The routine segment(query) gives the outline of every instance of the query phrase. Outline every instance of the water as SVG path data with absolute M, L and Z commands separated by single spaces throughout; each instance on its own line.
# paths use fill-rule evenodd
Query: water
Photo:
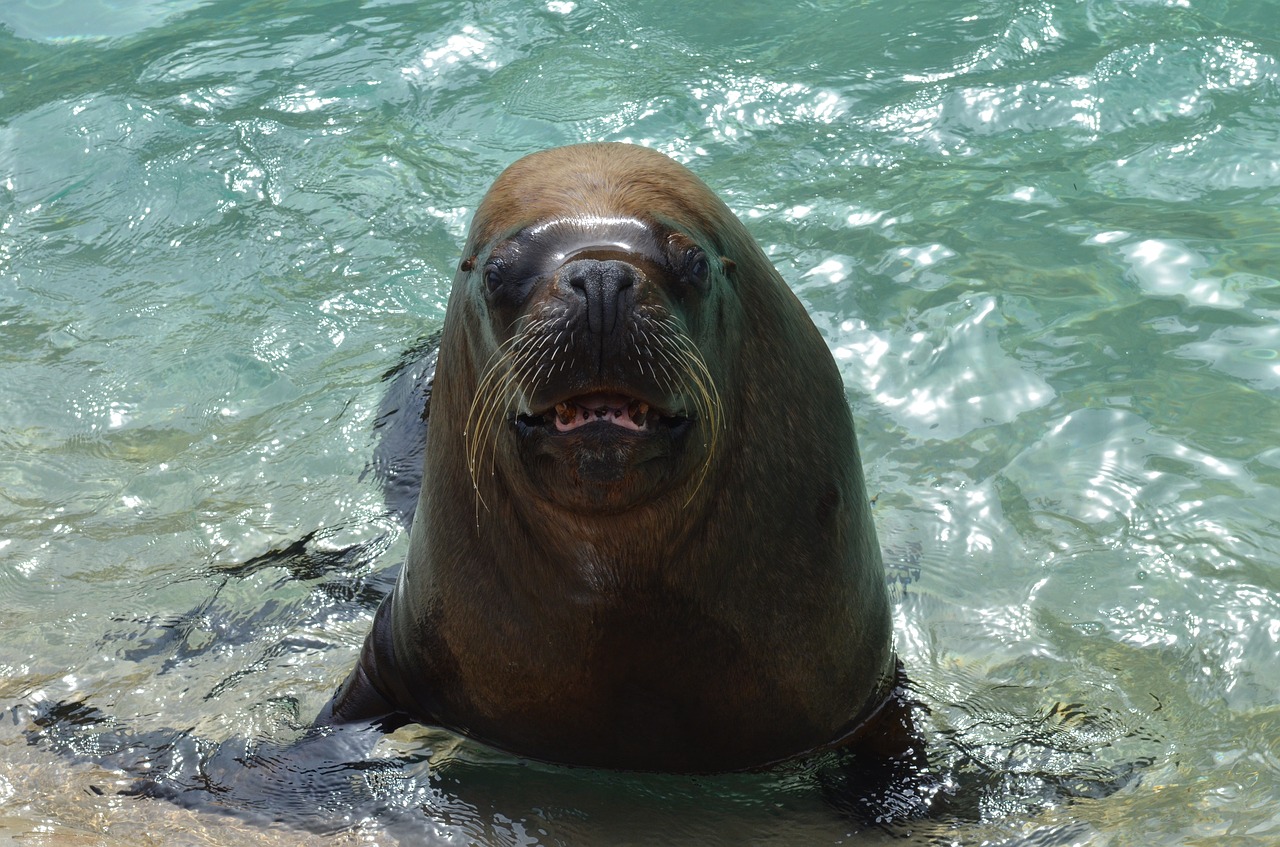
M 1280 837 L 1280 598 L 1280 241 L 1280 4 L 1221 0 L 764 4 L 379 2 L 5 0 L 0 11 L 0 583 L 5 613 L 0 671 L 0 837 L 57 844 L 388 843 L 437 833 L 464 843 L 878 843 L 875 833 L 852 836 L 803 790 L 739 778 L 696 784 L 546 773 L 428 731 L 397 735 L 367 786 L 384 811 L 335 834 L 312 835 L 114 794 L 119 775 L 27 744 L 33 703 L 83 699 L 143 731 L 177 726 L 205 739 L 276 738 L 316 711 L 350 666 L 370 619 L 368 592 L 403 554 L 404 540 L 366 469 L 383 373 L 413 341 L 437 329 L 470 210 L 501 167 L 532 149 L 594 138 L 648 143 L 691 165 L 745 220 L 826 334 L 847 381 L 896 600 L 896 644 L 926 702 L 935 754 L 1014 773 L 1029 766 L 1028 725 L 1056 727 L 1083 751 L 1043 768 L 1076 775 L 1141 759 L 1140 775 L 1115 794 L 1023 812 L 996 804 L 980 822 L 918 826 L 915 836 L 953 843 L 1272 844 Z M 313 574 L 236 566 L 319 530 L 313 551 L 357 549 L 348 572 Z

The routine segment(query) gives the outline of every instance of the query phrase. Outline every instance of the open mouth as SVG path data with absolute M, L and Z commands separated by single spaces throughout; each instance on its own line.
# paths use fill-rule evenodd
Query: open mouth
M 556 433 L 570 432 L 589 425 L 600 424 L 615 426 L 634 432 L 643 433 L 661 427 L 675 427 L 687 422 L 689 417 L 681 414 L 665 414 L 645 401 L 623 394 L 601 392 L 577 396 L 561 401 L 541 415 L 519 415 L 520 421 L 528 426 L 544 426 Z

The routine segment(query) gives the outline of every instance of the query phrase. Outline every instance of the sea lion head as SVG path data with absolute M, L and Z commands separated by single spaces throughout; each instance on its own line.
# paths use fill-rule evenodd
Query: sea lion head
M 618 511 L 667 495 L 688 498 L 696 491 L 716 449 L 723 422 L 718 350 L 733 321 L 727 308 L 735 265 L 715 236 L 728 210 L 696 177 L 664 155 L 639 147 L 613 144 L 561 148 L 525 157 L 500 175 L 477 210 L 449 309 L 466 328 L 474 381 L 465 429 L 466 458 L 473 485 L 482 501 L 498 455 L 513 451 L 536 496 L 578 511 Z

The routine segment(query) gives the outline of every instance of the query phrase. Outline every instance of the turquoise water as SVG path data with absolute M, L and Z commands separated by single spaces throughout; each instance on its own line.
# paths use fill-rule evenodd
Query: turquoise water
M 1039 769 L 1072 776 L 1140 761 L 1139 776 L 1111 795 L 1028 810 L 995 802 L 979 822 L 920 824 L 913 836 L 960 844 L 1274 844 L 1280 837 L 1280 93 L 1280 4 L 1273 2 L 952 2 L 892 3 L 412 2 L 6 0 L 0 7 L 0 589 L 4 612 L 0 675 L 0 837 L 59 844 L 404 843 L 405 809 L 422 818 L 416 834 L 495 844 L 880 843 L 876 833 L 853 835 L 804 792 L 738 780 L 640 783 L 542 772 L 432 732 L 400 733 L 386 744 L 391 763 L 370 791 L 384 810 L 331 835 L 298 834 L 112 793 L 119 777 L 26 743 L 33 703 L 82 698 L 141 729 L 192 728 L 200 738 L 277 737 L 293 717 L 313 715 L 352 663 L 371 616 L 329 577 L 233 567 L 320 529 L 319 550 L 362 547 L 350 584 L 395 567 L 406 542 L 366 470 L 383 375 L 404 348 L 437 328 L 471 209 L 501 167 L 530 150 L 586 139 L 625 140 L 655 146 L 691 166 L 745 219 L 825 333 L 846 379 L 896 599 L 896 644 L 925 702 L 935 758 L 992 771 L 1029 769 L 1028 726 L 1054 727 L 1077 747 Z

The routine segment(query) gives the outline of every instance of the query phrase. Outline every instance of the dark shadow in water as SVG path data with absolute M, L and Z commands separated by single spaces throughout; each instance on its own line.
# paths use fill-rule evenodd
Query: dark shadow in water
M 251 577 L 265 570 L 278 569 L 293 583 L 315 583 L 310 607 L 318 614 L 328 618 L 336 609 L 358 617 L 374 611 L 396 582 L 398 566 L 371 573 L 371 569 L 395 539 L 396 532 L 384 532 L 355 545 L 333 546 L 333 541 L 343 536 L 342 526 L 312 530 L 291 543 L 231 566 L 213 566 L 187 578 L 209 580 L 214 586 L 202 603 L 180 614 L 114 619 L 122 627 L 104 635 L 97 646 L 132 662 L 159 661 L 159 673 L 170 673 L 208 651 L 256 643 L 264 627 L 274 623 L 300 624 L 297 610 L 269 600 L 249 614 L 235 605 L 221 602 L 222 591 L 231 581 Z M 376 449 L 362 479 L 372 474 L 382 488 L 389 519 L 406 531 L 411 524 L 421 482 L 428 405 L 438 350 L 438 333 L 411 347 L 381 379 L 388 383 L 374 423 Z M 293 643 L 285 640 L 270 648 L 278 654 L 327 645 Z M 212 696 L 235 680 L 234 676 L 205 696 Z M 120 641 L 133 643 L 122 650 Z
M 130 731 L 113 718 L 85 703 L 42 704 L 32 719 L 36 727 L 27 734 L 31 743 L 43 744 L 74 761 L 86 761 L 124 772 L 135 780 L 123 795 L 167 800 L 179 806 L 229 814 L 258 825 L 282 824 L 323 834 L 344 831 L 359 817 L 383 817 L 383 810 L 372 796 L 361 796 L 357 788 L 368 774 L 382 770 L 397 770 L 415 761 L 411 755 L 395 763 L 368 758 L 383 733 L 376 727 L 346 727 L 335 730 L 298 732 L 296 739 L 288 742 L 234 738 L 215 744 L 187 730 Z M 89 786 L 96 793 L 106 793 L 101 787 Z
M 438 332 L 403 352 L 398 364 L 383 374 L 382 380 L 389 383 L 382 400 L 373 426 L 377 437 L 372 461 L 363 478 L 371 472 L 379 482 L 388 508 L 406 530 L 411 524 L 421 486 L 431 393 L 438 356 L 440 336 Z
M 1094 759 L 1099 750 L 1082 748 L 1078 722 L 1094 720 L 1070 708 L 1039 716 L 1003 715 L 1001 731 L 1018 739 L 1002 758 L 974 747 L 992 743 L 978 731 L 931 735 L 926 766 L 911 760 L 869 761 L 841 751 L 824 753 L 758 772 L 701 776 L 635 774 L 556 766 L 523 760 L 464 741 L 462 755 L 436 754 L 456 742 L 439 730 L 402 748 L 408 750 L 392 757 L 372 757 L 383 731 L 373 726 L 309 729 L 296 724 L 296 713 L 273 738 L 208 741 L 187 730 L 130 731 L 121 722 L 82 702 L 38 706 L 27 739 L 68 758 L 122 771 L 135 781 L 126 794 L 229 815 L 263 826 L 282 826 L 324 834 L 340 832 L 364 820 L 408 843 L 451 843 L 462 833 L 468 843 L 511 843 L 520 828 L 527 844 L 634 843 L 732 843 L 716 836 L 735 829 L 744 835 L 827 817 L 826 832 L 833 837 L 858 832 L 930 842 L 971 824 L 1025 820 L 1074 800 L 1109 796 L 1137 779 L 1151 759 L 1140 757 L 1105 767 Z M 1114 725 L 1107 732 L 1126 734 L 1126 727 Z
M 99 641 L 98 647 L 116 652 L 127 661 L 142 662 L 153 659 L 160 662 L 158 673 L 169 673 L 212 649 L 224 649 L 258 641 L 265 623 L 296 619 L 296 611 L 269 599 L 250 613 L 220 600 L 223 589 L 232 581 L 246 578 L 268 569 L 281 569 L 292 582 L 315 582 L 313 607 L 348 609 L 352 616 L 373 611 L 394 585 L 398 568 L 370 574 L 367 569 L 387 550 L 395 536 L 386 532 L 361 543 L 339 548 L 330 547 L 325 541 L 341 534 L 340 527 L 315 530 L 283 548 L 275 549 L 233 566 L 209 568 L 199 576 L 214 583 L 211 592 L 200 604 L 182 613 L 147 617 L 120 617 L 113 620 L 127 629 L 112 632 Z M 284 650 L 308 646 L 283 642 L 278 646 Z M 135 643 L 122 649 L 121 639 Z M 216 633 L 216 639 L 200 636 L 204 633 Z

